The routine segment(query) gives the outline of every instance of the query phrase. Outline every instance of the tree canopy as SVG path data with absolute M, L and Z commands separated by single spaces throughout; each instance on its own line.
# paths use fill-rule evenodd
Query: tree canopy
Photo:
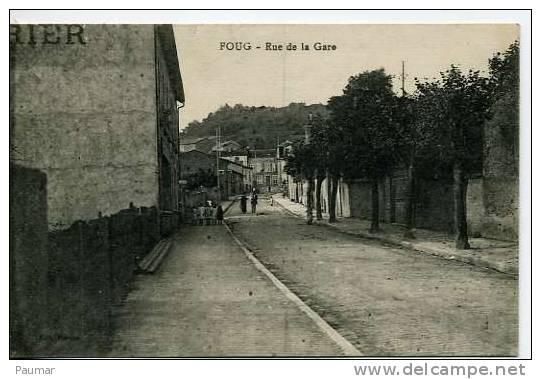
M 262 106 L 263 107 L 247 106 L 239 104 L 232 107 L 226 104 L 210 114 L 200 122 L 196 121 L 190 122 L 183 132 L 182 137 L 187 138 L 209 136 L 215 135 L 218 124 L 224 139 L 236 140 L 242 146 L 252 149 L 264 149 L 275 148 L 278 141 L 284 141 L 304 134 L 302 127 L 306 122 L 309 114 L 325 116 L 327 112 L 325 106 L 321 104 L 306 105 L 302 103 L 292 103 L 287 106 L 279 108 Z
M 331 98 L 328 105 L 330 112 L 331 123 L 340 130 L 343 153 L 344 175 L 348 177 L 366 177 L 373 178 L 382 176 L 393 163 L 393 155 L 394 143 L 391 117 L 393 101 L 395 96 L 392 87 L 392 77 L 382 69 L 370 71 L 366 71 L 350 78 L 341 96 Z

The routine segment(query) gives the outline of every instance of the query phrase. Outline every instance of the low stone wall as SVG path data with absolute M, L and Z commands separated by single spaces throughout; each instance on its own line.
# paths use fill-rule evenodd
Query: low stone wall
M 9 309 L 10 325 L 9 329 L 10 353 L 13 356 L 31 354 L 39 343 L 47 325 L 47 269 L 48 265 L 47 212 L 47 180 L 46 175 L 38 170 L 26 168 L 10 163 L 9 220 L 9 289 Z
M 112 308 L 121 303 L 129 289 L 137 261 L 145 256 L 160 239 L 172 233 L 180 223 L 179 212 L 163 212 L 159 214 L 156 208 L 137 208 L 132 206 L 113 215 L 86 221 L 78 221 L 65 230 L 47 231 L 47 214 L 40 218 L 41 210 L 46 208 L 44 176 L 19 174 L 19 183 L 35 182 L 36 191 L 25 191 L 23 196 L 10 193 L 11 207 L 18 207 L 10 213 L 11 232 L 10 237 L 10 350 L 11 357 L 102 356 L 108 348 L 113 331 Z
M 469 235 L 476 237 L 482 237 L 514 241 L 518 239 L 518 181 L 510 177 L 500 179 L 477 177 L 469 180 L 467 195 L 467 218 Z M 453 183 L 449 180 L 440 180 L 418 179 L 415 196 L 414 222 L 417 227 L 453 233 L 454 229 L 454 222 Z M 405 224 L 406 173 L 402 170 L 395 172 L 392 177 L 387 177 L 379 183 L 380 221 Z M 371 185 L 369 181 L 363 180 L 348 181 L 351 216 L 369 220 L 371 216 Z
M 162 237 L 166 237 L 170 235 L 175 231 L 182 221 L 182 217 L 181 212 L 175 211 L 161 211 L 160 214 L 160 229 Z
M 111 313 L 112 307 L 120 303 L 129 290 L 129 286 L 134 273 L 136 262 L 144 256 L 160 239 L 159 219 L 155 208 L 130 208 L 114 215 L 83 222 L 77 222 L 67 229 L 49 233 L 49 284 L 48 313 L 50 317 L 48 337 L 55 346 L 55 355 L 70 355 L 70 351 L 63 351 L 63 346 L 77 345 L 80 349 L 71 354 L 79 355 L 94 356 L 107 349 L 113 328 Z
M 485 205 L 485 216 L 483 222 L 483 229 L 486 236 L 492 238 L 517 241 L 519 232 L 518 226 L 519 224 L 519 180 L 515 177 L 490 177 L 484 179 L 483 186 L 483 202 Z

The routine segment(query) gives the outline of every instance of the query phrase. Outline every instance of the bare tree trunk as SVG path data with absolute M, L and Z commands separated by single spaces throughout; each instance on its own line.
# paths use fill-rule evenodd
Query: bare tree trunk
M 327 211 L 329 215 L 329 220 L 330 222 L 331 208 L 332 186 L 332 179 L 331 174 L 328 169 L 327 171 L 325 180 L 326 178 L 327 180 Z
M 405 225 L 406 229 L 403 236 L 404 239 L 415 239 L 415 236 L 413 232 L 414 224 L 413 218 L 414 204 L 415 182 L 415 175 L 414 158 L 412 157 L 409 164 L 408 169 L 407 185 L 405 203 Z
M 321 175 L 317 175 L 316 179 L 315 198 L 316 219 L 318 220 L 322 220 L 322 215 L 321 198 L 321 194 L 322 182 L 324 178 L 325 177 Z
M 454 213 L 455 235 L 455 247 L 458 249 L 470 249 L 468 238 L 466 212 L 466 194 L 468 182 L 463 169 L 462 162 L 456 160 L 453 167 L 453 177 L 454 181 L 453 185 L 454 199 Z
M 313 183 L 314 181 L 313 177 L 309 177 L 307 180 L 306 204 L 307 224 L 312 224 L 313 220 Z
M 375 233 L 380 230 L 379 223 L 379 187 L 377 179 L 373 179 L 371 188 L 372 206 L 370 233 Z
M 329 205 L 329 222 L 336 222 L 336 205 L 338 186 L 338 176 L 334 175 L 331 175 L 331 191 Z

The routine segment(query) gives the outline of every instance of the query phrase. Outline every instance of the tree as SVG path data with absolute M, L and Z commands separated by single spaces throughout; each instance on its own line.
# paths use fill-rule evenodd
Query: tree
M 440 74 L 441 78 L 433 82 L 424 82 L 416 81 L 417 90 L 421 101 L 423 120 L 436 130 L 438 142 L 434 147 L 442 161 L 452 167 L 455 237 L 455 247 L 461 249 L 466 249 L 470 247 L 468 239 L 466 212 L 466 194 L 469 175 L 480 167 L 482 146 L 482 128 L 489 115 L 490 97 L 490 86 L 487 78 L 481 77 L 479 71 L 470 70 L 465 74 L 456 66 L 452 65 L 450 69 Z
M 315 186 L 315 202 L 316 220 L 322 220 L 321 194 L 322 182 L 327 176 L 330 153 L 329 147 L 330 137 L 329 128 L 321 116 L 317 115 L 313 118 L 310 140 L 310 148 L 312 151 L 315 169 L 313 175 L 316 181 Z
M 210 170 L 197 169 L 198 171 L 187 176 L 186 181 L 187 179 L 187 189 L 191 190 L 195 190 L 201 187 L 211 188 L 217 186 L 217 180 L 216 173 Z
M 500 161 L 500 170 L 504 170 L 506 175 L 516 175 L 518 171 L 519 161 L 519 88 L 520 81 L 519 72 L 519 43 L 515 40 L 503 54 L 499 53 L 495 54 L 493 58 L 489 60 L 490 76 L 490 81 L 492 92 L 491 117 L 485 128 L 487 139 L 492 150 L 491 154 L 497 154 Z
M 285 171 L 296 180 L 300 180 L 302 179 L 306 180 L 308 184 L 307 193 L 307 223 L 312 225 L 313 219 L 312 213 L 313 211 L 312 193 L 313 189 L 312 185 L 313 181 L 314 173 L 317 167 L 317 162 L 315 159 L 313 152 L 313 147 L 303 141 L 299 141 L 293 145 L 292 150 L 286 159 Z
M 404 96 L 395 98 L 393 110 L 393 123 L 395 130 L 395 139 L 394 148 L 396 160 L 407 168 L 407 181 L 405 201 L 405 224 L 406 228 L 403 238 L 410 239 L 416 238 L 413 233 L 414 222 L 413 218 L 417 161 L 423 150 L 424 134 L 423 124 L 415 117 L 417 104 L 414 98 L 409 97 L 404 94 Z
M 518 95 L 520 77 L 519 76 L 519 59 L 520 51 L 519 42 L 515 40 L 503 54 L 499 52 L 494 55 L 492 59 L 489 60 L 490 80 L 490 85 L 491 83 L 494 99 L 495 101 L 505 96 L 510 93 L 514 95 Z
M 327 123 L 325 134 L 327 149 L 326 161 L 327 191 L 329 195 L 329 222 L 336 222 L 336 205 L 339 180 L 343 175 L 346 169 L 345 158 L 344 141 L 345 129 L 348 124 L 348 118 L 344 115 L 348 115 L 348 99 L 343 96 L 334 96 L 329 99 L 327 106 L 330 112 L 330 117 Z
M 419 178 L 426 177 L 433 177 L 436 171 L 441 170 L 439 166 L 440 156 L 443 151 L 439 146 L 439 134 L 434 125 L 430 110 L 433 106 L 431 97 L 416 91 L 413 95 L 405 95 L 395 98 L 392 117 L 395 130 L 394 145 L 394 151 L 396 162 L 407 168 L 407 180 L 405 200 L 405 229 L 403 239 L 415 239 L 413 229 L 415 225 L 413 217 L 414 213 L 416 186 Z
M 348 177 L 354 178 L 365 177 L 371 180 L 372 195 L 371 232 L 379 232 L 379 182 L 394 164 L 393 148 L 394 144 L 393 133 L 392 111 L 395 96 L 392 89 L 392 77 L 382 69 L 370 71 L 366 71 L 350 78 L 343 92 L 342 98 L 334 100 L 331 104 L 331 117 L 335 123 L 341 126 L 344 164 L 344 174 Z
M 237 104 L 230 106 L 226 104 L 213 112 L 199 122 L 191 121 L 183 131 L 181 138 L 189 138 L 213 136 L 218 124 L 224 132 L 223 138 L 237 141 L 241 140 L 245 141 L 242 145 L 247 145 L 251 148 L 261 148 L 266 149 L 275 148 L 277 139 L 281 141 L 291 140 L 298 136 L 303 134 L 302 126 L 309 114 L 325 114 L 326 110 L 324 104 L 314 104 L 308 105 L 300 103 L 292 103 L 287 106 L 278 108 L 266 106 L 256 107 Z

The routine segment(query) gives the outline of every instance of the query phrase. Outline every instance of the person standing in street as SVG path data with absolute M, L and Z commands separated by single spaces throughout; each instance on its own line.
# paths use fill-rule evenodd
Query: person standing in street
M 241 211 L 244 215 L 246 213 L 247 209 L 247 198 L 245 194 L 243 194 L 240 199 L 240 205 Z
M 255 214 L 256 213 L 257 201 L 258 203 L 257 193 L 255 192 L 253 192 L 251 196 L 251 213 Z
M 205 208 L 204 203 L 200 203 L 199 208 L 198 206 L 199 216 L 199 224 L 200 226 L 204 226 L 205 224 Z
M 218 224 L 222 224 L 224 215 L 223 209 L 221 204 L 219 204 L 216 209 L 216 223 Z

